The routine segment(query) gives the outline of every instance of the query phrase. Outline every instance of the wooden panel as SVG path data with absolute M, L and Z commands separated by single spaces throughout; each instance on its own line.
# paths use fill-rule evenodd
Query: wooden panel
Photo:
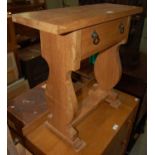
M 74 7 L 63 8 L 47 10 L 39 11 L 24 13 L 13 15 L 13 21 L 18 23 L 38 29 L 43 31 L 52 33 L 57 34 L 61 34 L 73 31 L 79 29 L 83 28 L 108 21 L 131 15 L 142 12 L 142 8 L 141 7 L 129 6 L 125 5 L 107 4 L 98 4 L 94 5 L 90 5 Z
M 127 40 L 128 33 L 129 27 L 129 23 L 130 19 L 127 17 L 125 18 L 123 18 L 116 20 L 101 24 L 87 28 L 83 29 L 82 32 L 82 36 L 81 40 L 82 42 L 82 59 L 86 58 L 94 53 L 102 51 L 107 48 L 123 40 Z M 97 33 L 97 34 L 99 38 L 99 42 L 98 44 L 94 44 L 93 42 L 93 38 L 92 37 L 93 33 Z M 121 25 L 123 29 L 124 26 L 124 30 L 122 29 L 122 33 L 120 29 Z
M 21 79 L 9 85 L 7 89 L 7 95 L 8 101 L 18 96 L 22 93 L 29 89 L 29 86 L 27 81 L 23 79 Z
M 18 78 L 17 72 L 15 68 L 12 68 L 8 70 L 7 73 L 7 84 L 9 84 L 16 81 Z
M 12 51 L 15 52 L 17 48 L 16 45 L 16 40 L 14 27 L 14 23 L 12 21 L 12 16 L 11 15 L 7 15 L 7 48 L 8 52 Z
M 18 78 L 18 71 L 14 56 L 14 54 L 15 53 L 11 52 L 7 54 L 7 84 L 9 84 L 17 80 Z

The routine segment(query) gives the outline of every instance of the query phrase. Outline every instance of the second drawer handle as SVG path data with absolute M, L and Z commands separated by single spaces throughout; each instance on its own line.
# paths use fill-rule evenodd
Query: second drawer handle
M 95 31 L 94 30 L 91 36 L 93 40 L 93 44 L 97 45 L 100 41 L 100 39 L 98 33 Z

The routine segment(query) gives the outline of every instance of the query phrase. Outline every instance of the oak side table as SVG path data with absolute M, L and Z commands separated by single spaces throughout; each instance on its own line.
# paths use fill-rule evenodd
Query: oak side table
M 111 4 L 97 4 L 95 5 L 89 5 L 77 7 L 70 7 L 57 9 L 38 11 L 21 13 L 13 15 L 13 21 L 17 23 L 25 25 L 40 30 L 41 48 L 42 55 L 48 63 L 49 69 L 49 73 L 46 90 L 46 100 L 49 113 L 47 117 L 42 123 L 50 130 L 55 133 L 65 141 L 72 145 L 75 150 L 79 151 L 87 145 L 85 141 L 80 138 L 80 133 L 76 127 L 77 124 L 82 123 L 83 119 L 97 107 L 101 101 L 105 101 L 114 108 L 117 109 L 122 104 L 117 93 L 113 89 L 119 80 L 121 75 L 121 64 L 119 56 L 119 46 L 127 41 L 130 23 L 131 14 L 132 15 L 142 12 L 142 8 L 140 7 Z M 71 72 L 80 69 L 80 61 L 98 52 L 99 53 L 94 65 L 94 71 L 96 82 L 94 83 L 88 83 L 84 85 L 83 90 L 79 96 L 77 96 L 71 78 Z M 24 134 L 38 129 L 37 121 L 26 130 Z

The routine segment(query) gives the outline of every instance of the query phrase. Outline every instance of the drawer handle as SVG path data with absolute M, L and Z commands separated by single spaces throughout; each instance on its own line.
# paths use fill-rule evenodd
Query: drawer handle
M 96 45 L 100 42 L 100 39 L 98 34 L 95 30 L 92 34 L 92 36 L 91 36 L 93 40 L 93 44 Z
M 122 22 L 119 26 L 119 30 L 121 34 L 124 33 L 125 29 L 124 24 Z

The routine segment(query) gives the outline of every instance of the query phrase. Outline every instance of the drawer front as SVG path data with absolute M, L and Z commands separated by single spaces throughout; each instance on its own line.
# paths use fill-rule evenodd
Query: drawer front
M 83 29 L 81 35 L 81 41 L 82 55 L 82 59 L 84 59 L 90 56 L 95 53 L 102 51 L 107 48 L 125 39 L 127 39 L 128 35 L 129 27 L 129 17 L 124 17 L 126 18 L 123 18 L 112 21 L 105 23 L 104 23 L 90 27 Z

